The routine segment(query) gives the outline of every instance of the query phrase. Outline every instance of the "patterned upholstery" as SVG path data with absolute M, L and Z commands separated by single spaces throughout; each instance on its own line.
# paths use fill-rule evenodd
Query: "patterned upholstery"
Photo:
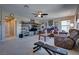
M 79 30 L 74 29 L 70 29 L 69 31 L 70 35 L 70 38 L 75 38 L 72 40 L 76 41 L 77 39 L 78 37 L 79 39 L 79 35 L 77 34 L 79 34 Z
M 54 38 L 54 42 L 56 46 L 61 47 L 67 49 L 72 49 L 75 45 L 76 40 L 79 38 L 79 34 L 78 36 L 79 31 L 75 29 L 71 29 L 70 28 L 69 33 L 70 36 L 65 35 L 61 34 L 62 35 L 58 34 L 60 35 L 55 35 Z

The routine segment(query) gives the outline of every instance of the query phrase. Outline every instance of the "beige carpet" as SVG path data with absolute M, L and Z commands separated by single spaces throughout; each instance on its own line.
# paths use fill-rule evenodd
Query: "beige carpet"
M 48 55 L 48 53 L 43 49 L 40 50 L 35 53 L 33 53 L 33 47 L 34 45 L 33 44 L 38 41 L 38 37 L 36 34 L 35 36 L 31 36 L 25 37 L 22 39 L 15 39 L 7 40 L 2 42 L 1 40 L 0 45 L 0 55 Z M 68 54 L 71 55 L 79 55 L 79 51 L 77 50 L 68 50 Z M 54 40 L 52 37 L 51 39 L 49 38 L 48 37 L 46 43 L 54 46 Z M 40 41 L 43 41 L 43 38 L 41 38 L 42 40 Z

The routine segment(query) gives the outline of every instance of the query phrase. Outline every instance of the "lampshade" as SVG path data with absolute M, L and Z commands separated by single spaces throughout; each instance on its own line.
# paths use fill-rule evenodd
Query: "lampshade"
M 70 27 L 74 27 L 74 24 L 72 23 L 71 22 Z
M 79 23 L 79 19 L 77 19 L 77 23 Z

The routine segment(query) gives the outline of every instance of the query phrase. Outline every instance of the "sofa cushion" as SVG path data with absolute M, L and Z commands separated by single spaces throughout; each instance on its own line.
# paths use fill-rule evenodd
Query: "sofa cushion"
M 77 31 L 72 31 L 70 34 L 70 38 L 74 38 L 78 33 Z
M 79 49 L 79 39 L 77 39 L 76 44 L 76 45 Z

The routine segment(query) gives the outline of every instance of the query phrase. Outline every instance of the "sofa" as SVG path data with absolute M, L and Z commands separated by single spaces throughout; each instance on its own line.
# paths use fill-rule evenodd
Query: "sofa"
M 79 37 L 79 30 L 75 29 L 70 29 L 68 34 L 67 35 L 61 34 L 54 35 L 54 42 L 55 46 L 56 46 L 67 49 L 71 50 L 72 49 L 76 46 L 76 42 Z

